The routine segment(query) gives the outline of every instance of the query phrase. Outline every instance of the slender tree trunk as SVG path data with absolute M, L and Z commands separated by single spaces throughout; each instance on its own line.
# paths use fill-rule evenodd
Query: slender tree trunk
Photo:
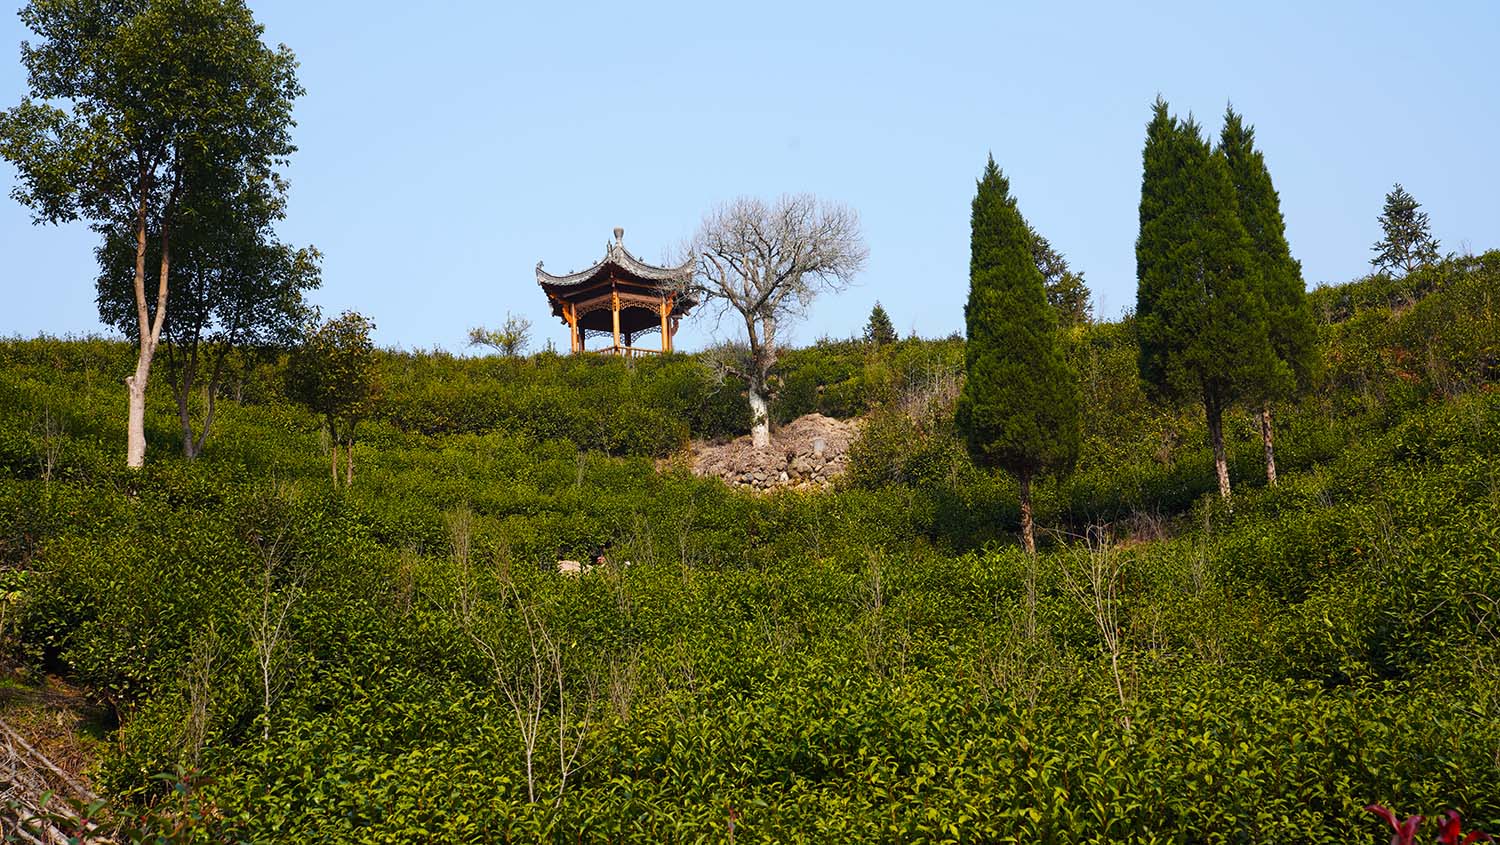
M 168 289 L 169 257 L 167 234 L 164 228 L 162 236 L 162 258 L 155 316 L 148 320 L 144 304 L 144 249 L 145 239 L 144 220 L 138 230 L 138 271 L 141 283 L 137 290 L 140 341 L 136 369 L 126 381 L 128 390 L 127 466 L 134 469 L 143 468 L 146 448 L 144 421 L 147 388 L 152 362 L 165 316 Z
M 180 173 L 175 174 L 172 189 L 160 219 L 161 258 L 155 314 L 149 313 L 145 292 L 145 263 L 150 185 L 147 180 L 147 167 L 141 167 L 140 199 L 137 210 L 136 229 L 137 249 L 135 275 L 135 290 L 138 322 L 139 348 L 136 369 L 126 380 L 128 396 L 127 448 L 127 467 L 134 469 L 143 468 L 146 448 L 144 425 L 146 392 L 152 361 L 166 316 L 170 262 L 170 226 L 180 189 Z
M 339 444 L 336 438 L 332 440 L 331 451 L 331 475 L 333 487 L 337 488 L 339 483 Z
M 190 402 L 191 392 L 194 386 L 194 372 L 196 368 L 196 354 L 189 354 L 184 356 L 178 371 L 172 379 L 174 396 L 177 406 L 182 439 L 184 457 L 190 460 L 197 456 L 196 442 L 191 421 Z M 178 344 L 169 343 L 168 348 L 170 354 Z M 169 354 L 169 365 L 175 359 Z
M 1035 543 L 1031 495 L 1031 473 L 1025 472 L 1019 476 L 1021 532 L 1023 546 L 1028 555 L 1035 555 L 1036 551 Z
M 1266 472 L 1268 485 L 1273 487 L 1277 485 L 1277 475 L 1274 452 L 1273 439 L 1273 429 L 1272 416 L 1269 403 L 1265 403 L 1261 410 L 1260 419 L 1266 465 Z
M 224 360 L 228 353 L 226 348 L 217 357 L 206 388 L 205 405 L 205 413 L 201 429 L 193 451 L 195 457 L 202 452 L 210 429 L 214 421 L 216 412 L 216 395 L 221 382 Z
M 352 487 L 352 483 L 354 475 L 354 436 L 352 426 L 347 438 L 346 446 L 345 483 L 346 487 Z
M 767 318 L 758 326 L 753 315 L 745 314 L 748 344 L 751 358 L 747 382 L 747 391 L 751 412 L 751 424 L 752 444 L 757 449 L 770 447 L 770 429 L 768 409 L 768 389 L 767 382 L 770 371 L 775 362 L 774 333 L 774 322 Z
M 143 468 L 145 455 L 144 415 L 145 411 L 145 392 L 151 365 L 151 355 L 148 339 L 143 338 L 135 370 L 126 380 L 128 396 L 127 453 L 127 466 L 134 469 Z
M 768 411 L 768 405 L 764 380 L 758 377 L 752 377 L 749 381 L 747 390 L 751 412 L 751 431 L 754 448 L 767 448 L 770 444 L 770 431 Z
M 1219 491 L 1222 499 L 1227 500 L 1232 496 L 1222 429 L 1222 409 L 1217 399 L 1206 401 L 1207 423 L 1213 451 L 1215 468 Z
M 145 263 L 147 247 L 147 216 L 148 206 L 144 167 L 142 167 L 141 195 L 136 218 L 136 256 L 134 286 L 137 310 L 139 347 L 136 367 L 132 375 L 125 379 L 128 396 L 127 429 L 127 467 L 140 468 L 144 463 L 145 447 L 144 424 L 145 392 L 153 352 L 150 334 L 150 322 L 145 293 Z
M 206 406 L 204 418 L 196 440 L 194 444 L 191 457 L 195 458 L 201 455 L 204 448 L 210 427 L 213 422 L 215 414 L 215 400 L 211 387 L 206 394 Z
M 201 455 L 213 417 L 214 395 L 221 377 L 224 353 L 214 355 L 212 349 L 205 351 L 202 335 L 203 325 L 194 325 L 186 339 L 186 350 L 182 357 L 180 372 L 174 375 L 174 389 L 177 393 L 179 420 L 182 431 L 184 456 L 190 461 Z M 195 436 L 191 418 L 190 401 L 194 391 L 198 386 L 197 377 L 201 366 L 210 360 L 212 361 L 205 389 L 205 413 L 201 432 Z M 190 285 L 196 282 L 196 295 L 201 299 L 203 295 L 204 285 L 201 268 L 196 279 L 188 281 Z M 168 344 L 169 354 L 175 345 Z M 176 360 L 169 356 L 169 362 Z
M 196 440 L 191 423 L 187 393 L 178 391 L 176 396 L 184 457 L 190 460 L 197 457 Z

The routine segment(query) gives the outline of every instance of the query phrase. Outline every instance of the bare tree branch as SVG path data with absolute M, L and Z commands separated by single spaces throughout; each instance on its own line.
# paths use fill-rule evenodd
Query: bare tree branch
M 696 261 L 694 278 L 686 285 L 704 304 L 717 304 L 720 318 L 729 310 L 739 313 L 744 323 L 752 364 L 745 375 L 752 412 L 752 429 L 757 447 L 769 445 L 769 421 L 766 411 L 767 378 L 777 359 L 779 327 L 802 316 L 819 293 L 843 291 L 863 268 L 869 254 L 861 234 L 857 213 L 845 206 L 821 201 L 809 194 L 783 195 L 772 206 L 757 198 L 742 197 L 716 207 L 706 215 L 691 245 Z

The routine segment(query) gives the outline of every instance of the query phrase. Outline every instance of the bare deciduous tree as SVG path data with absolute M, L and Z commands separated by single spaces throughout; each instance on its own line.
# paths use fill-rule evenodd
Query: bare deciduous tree
M 1092 617 L 1110 660 L 1111 671 L 1122 709 L 1128 714 L 1128 701 L 1124 687 L 1120 662 L 1124 646 L 1124 627 L 1120 618 L 1121 604 L 1120 592 L 1123 578 L 1123 561 L 1114 547 L 1108 526 L 1096 525 L 1088 528 L 1083 545 L 1057 556 L 1064 588 Z M 1130 727 L 1130 717 L 1126 715 L 1121 718 L 1126 727 Z
M 44 404 L 42 417 L 34 428 L 38 438 L 38 464 L 43 482 L 51 482 L 58 465 L 63 432 L 58 418 L 53 414 L 50 401 Z
M 269 739 L 273 708 L 290 680 L 291 671 L 288 664 L 290 655 L 290 610 L 303 593 L 303 585 L 309 573 L 305 566 L 288 567 L 285 530 L 268 541 L 257 536 L 253 541 L 262 564 L 255 581 L 256 599 L 250 610 L 249 627 L 262 699 L 261 716 L 263 739 Z
M 691 244 L 696 260 L 694 278 L 688 283 L 703 302 L 718 304 L 720 317 L 731 311 L 743 319 L 750 356 L 747 368 L 729 370 L 746 383 L 751 411 L 754 445 L 769 446 L 768 377 L 777 359 L 780 333 L 788 322 L 802 316 L 818 293 L 844 290 L 864 265 L 868 252 L 861 235 L 857 212 L 843 205 L 820 201 L 810 194 L 784 195 L 772 204 L 746 196 L 718 206 L 707 214 Z
M 189 661 L 186 672 L 189 706 L 184 726 L 183 749 L 188 765 L 193 768 L 198 767 L 201 751 L 207 739 L 215 704 L 216 676 L 225 657 L 224 645 L 215 625 L 211 621 L 207 628 L 197 633 L 191 640 Z
M 540 602 L 522 594 L 504 567 L 488 574 L 496 600 L 481 597 L 480 573 L 473 566 L 471 554 L 473 513 L 464 507 L 448 516 L 458 590 L 452 617 L 491 668 L 493 683 L 514 715 L 518 729 L 529 803 L 537 800 L 542 741 L 556 748 L 558 765 L 555 801 L 560 803 L 570 777 L 580 769 L 582 753 L 600 709 L 599 680 L 592 667 L 577 667 L 569 659 L 577 643 L 566 649 L 547 627 Z M 505 616 L 512 616 L 513 624 L 506 624 Z

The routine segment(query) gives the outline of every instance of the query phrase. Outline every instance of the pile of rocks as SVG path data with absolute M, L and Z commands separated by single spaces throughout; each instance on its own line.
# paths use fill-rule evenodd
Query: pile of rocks
M 849 447 L 858 434 L 858 421 L 842 421 L 814 413 L 798 419 L 774 431 L 770 447 L 756 450 L 749 435 L 721 445 L 693 444 L 692 469 L 695 475 L 717 477 L 734 486 L 755 490 L 825 488 L 847 469 Z

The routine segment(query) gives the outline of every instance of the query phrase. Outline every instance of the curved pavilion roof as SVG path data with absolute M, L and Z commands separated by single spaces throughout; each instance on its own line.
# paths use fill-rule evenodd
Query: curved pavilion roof
M 537 283 L 550 294 L 566 295 L 581 286 L 587 286 L 594 281 L 609 281 L 611 277 L 610 270 L 615 270 L 614 278 L 619 281 L 633 281 L 646 283 L 650 286 L 666 286 L 662 284 L 683 284 L 692 278 L 693 258 L 678 267 L 659 267 L 642 261 L 627 250 L 623 245 L 622 239 L 618 234 L 616 240 L 611 243 L 604 258 L 587 269 L 559 276 L 548 273 L 539 261 L 536 267 Z M 615 230 L 622 235 L 621 230 Z
M 622 331 L 634 332 L 660 328 L 660 316 L 654 313 L 649 316 L 638 311 L 649 306 L 653 310 L 660 297 L 670 296 L 672 305 L 670 315 L 678 317 L 685 316 L 698 302 L 685 286 L 692 278 L 694 260 L 690 258 L 678 267 L 662 267 L 646 263 L 623 247 L 623 230 L 618 227 L 603 259 L 586 269 L 562 275 L 548 273 L 540 260 L 536 267 L 536 281 L 550 299 L 554 316 L 563 318 L 563 302 L 570 302 L 585 309 L 579 313 L 580 328 L 589 331 L 609 331 L 612 324 L 609 312 L 599 307 L 610 292 L 620 293 L 623 308 L 621 318 Z

